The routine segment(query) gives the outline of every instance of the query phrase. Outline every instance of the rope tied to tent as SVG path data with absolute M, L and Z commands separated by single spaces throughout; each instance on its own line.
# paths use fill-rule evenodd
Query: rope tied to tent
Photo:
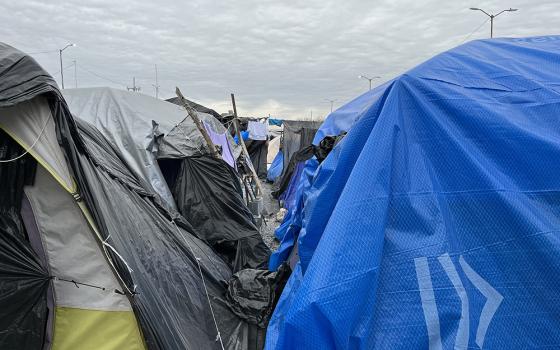
M 52 118 L 52 114 L 49 114 L 49 115 L 37 138 L 32 144 L 25 152 L 18 156 L 14 158 L 6 160 L 0 160 L 0 163 L 8 163 L 16 161 L 20 159 L 29 153 L 37 144 L 43 135 L 49 122 Z
M 49 278 L 54 280 L 57 281 L 61 281 L 74 284 L 75 287 L 79 289 L 81 285 L 82 286 L 98 289 L 105 291 L 111 289 L 106 287 L 92 284 L 83 282 L 76 281 L 75 279 L 71 279 L 63 278 L 56 276 L 49 276 Z M 113 289 L 113 293 L 125 296 L 127 294 L 117 289 Z M 137 294 L 139 293 L 135 293 L 133 294 Z
M 223 342 L 214 311 L 212 305 L 208 291 L 202 271 L 200 262 L 200 258 L 196 256 L 192 247 L 175 222 L 175 220 L 171 220 L 176 230 L 182 238 L 184 240 L 196 261 L 198 266 L 198 270 L 201 278 L 209 306 L 215 326 L 217 334 L 215 341 L 219 340 L 222 350 L 225 350 Z
M 58 281 L 62 281 L 74 284 L 76 288 L 80 288 L 79 285 L 85 286 L 98 289 L 105 291 L 107 289 L 104 287 L 95 285 L 82 282 L 79 282 L 73 279 L 67 279 L 55 276 L 50 276 L 52 280 L 53 279 Z

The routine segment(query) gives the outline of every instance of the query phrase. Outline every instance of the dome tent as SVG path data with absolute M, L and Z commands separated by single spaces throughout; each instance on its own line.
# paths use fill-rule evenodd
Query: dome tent
M 230 278 L 232 271 L 206 243 L 197 238 L 187 221 L 162 207 L 148 184 L 124 161 L 125 157 L 92 125 L 73 119 L 53 79 L 30 57 L 5 44 L 0 44 L 0 127 L 3 131 L 0 170 L 3 182 L 5 174 L 23 174 L 10 179 L 7 197 L 2 190 L 1 221 L 11 223 L 8 230 L 0 228 L 0 291 L 3 311 L 1 348 L 42 348 L 52 342 L 52 349 L 100 348 L 107 349 L 159 349 L 220 348 L 219 333 L 225 348 L 256 347 L 256 328 L 242 321 L 229 310 L 223 301 L 225 287 L 222 281 Z
M 241 151 L 234 143 L 224 126 L 211 114 L 196 112 L 216 144 L 221 140 L 222 159 L 218 160 L 209 155 L 208 148 L 200 132 L 183 107 L 138 93 L 108 88 L 86 88 L 82 89 L 66 89 L 63 93 L 70 109 L 75 117 L 91 123 L 125 156 L 126 163 L 159 194 L 164 205 L 171 211 L 177 210 L 192 226 L 197 237 L 207 242 L 237 271 L 243 268 L 254 268 L 266 266 L 270 252 L 264 243 L 250 213 L 243 200 L 237 175 L 233 169 L 235 162 Z
M 402 349 L 419 348 L 520 348 L 559 345 L 559 304 L 550 302 L 560 292 L 557 236 L 560 226 L 558 165 L 560 130 L 558 118 L 560 84 L 557 69 L 560 58 L 560 36 L 484 40 L 471 42 L 436 56 L 371 93 L 369 102 L 342 107 L 353 112 L 354 123 L 346 137 L 314 172 L 305 191 L 300 230 L 295 233 L 300 259 L 275 311 L 267 332 L 267 349 L 320 348 Z

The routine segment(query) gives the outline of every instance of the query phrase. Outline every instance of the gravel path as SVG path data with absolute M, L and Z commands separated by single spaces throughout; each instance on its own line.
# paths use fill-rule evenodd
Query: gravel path
M 265 212 L 262 217 L 267 221 L 261 225 L 260 232 L 266 245 L 273 251 L 277 249 L 279 245 L 278 241 L 274 235 L 274 232 L 281 222 L 278 222 L 276 216 L 280 209 L 279 206 L 278 201 L 271 196 L 272 184 L 263 181 L 261 182 L 263 191 L 263 201 Z

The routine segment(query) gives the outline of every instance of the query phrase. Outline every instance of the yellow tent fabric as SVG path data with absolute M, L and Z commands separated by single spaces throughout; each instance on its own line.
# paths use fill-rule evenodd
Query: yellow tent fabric
M 143 343 L 142 337 L 137 326 L 135 316 L 132 311 L 101 311 L 62 307 L 57 307 L 55 313 L 55 321 L 53 345 L 52 350 L 143 350 L 145 347 Z

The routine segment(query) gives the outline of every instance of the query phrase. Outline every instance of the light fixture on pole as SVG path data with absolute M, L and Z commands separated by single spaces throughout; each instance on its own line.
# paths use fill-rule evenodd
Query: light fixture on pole
M 473 7 L 471 7 L 470 10 L 476 11 L 480 11 L 482 12 L 490 18 L 491 26 L 491 38 L 493 38 L 493 24 L 494 18 L 505 12 L 514 12 L 518 10 L 518 9 L 511 8 L 507 9 L 501 11 L 495 15 L 494 14 L 490 14 L 482 9 Z
M 334 101 L 335 102 L 338 100 L 325 99 L 325 101 L 330 102 L 330 111 L 332 114 L 333 108 Z
M 369 81 L 369 90 L 371 90 L 372 84 L 372 80 L 382 78 L 379 76 L 375 76 L 371 77 L 371 78 L 364 75 L 359 75 L 358 78 L 361 79 L 365 79 Z
M 73 43 L 69 43 L 71 44 L 68 44 L 63 48 L 59 50 L 60 64 L 61 79 L 62 89 L 64 89 L 64 80 L 63 69 L 62 56 L 62 52 L 69 47 L 73 47 L 77 45 Z

